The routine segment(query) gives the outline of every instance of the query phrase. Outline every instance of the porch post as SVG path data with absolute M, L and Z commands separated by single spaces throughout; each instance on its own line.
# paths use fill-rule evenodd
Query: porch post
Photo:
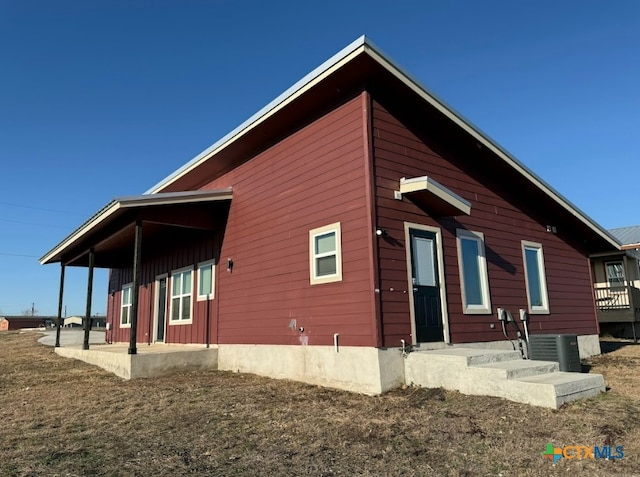
M 56 336 L 55 347 L 60 347 L 60 335 L 62 315 L 63 299 L 64 282 L 65 272 L 65 264 L 61 261 L 61 270 L 59 290 L 59 298 L 58 311 L 56 325 Z
M 135 226 L 135 234 L 134 257 L 133 272 L 132 295 L 131 317 L 130 340 L 128 354 L 137 354 L 137 349 L 136 345 L 137 341 L 137 328 L 138 314 L 139 294 L 140 278 L 141 256 L 142 232 L 142 221 L 137 219 Z
M 84 325 L 85 326 L 84 333 L 83 350 L 89 350 L 89 339 L 91 327 L 91 308 L 93 280 L 94 265 L 95 253 L 93 247 L 89 251 L 89 264 L 88 275 L 87 294 L 86 309 Z

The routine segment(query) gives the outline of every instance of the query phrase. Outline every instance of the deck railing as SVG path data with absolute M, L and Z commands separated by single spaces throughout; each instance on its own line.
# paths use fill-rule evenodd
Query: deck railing
M 595 297 L 596 305 L 599 311 L 635 310 L 640 308 L 640 290 L 631 286 L 615 286 L 611 287 L 595 288 Z

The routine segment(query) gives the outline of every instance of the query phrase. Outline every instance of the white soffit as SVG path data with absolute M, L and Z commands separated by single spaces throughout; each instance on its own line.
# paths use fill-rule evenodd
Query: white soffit
M 428 176 L 422 176 L 408 179 L 401 178 L 399 188 L 401 194 L 410 196 L 413 194 L 418 195 L 432 207 L 441 215 L 447 215 L 451 216 L 464 214 L 465 215 L 470 215 L 471 209 L 471 203 Z

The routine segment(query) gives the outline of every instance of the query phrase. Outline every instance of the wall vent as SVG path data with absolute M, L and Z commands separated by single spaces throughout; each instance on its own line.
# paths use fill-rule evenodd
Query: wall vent
M 558 362 L 560 371 L 571 372 L 581 372 L 581 364 L 579 354 L 577 335 L 555 334 L 547 335 L 529 335 L 529 356 L 531 360 L 553 361 Z

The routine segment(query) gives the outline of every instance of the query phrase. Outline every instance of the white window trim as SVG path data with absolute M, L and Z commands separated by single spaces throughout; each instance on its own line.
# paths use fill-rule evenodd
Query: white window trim
M 119 324 L 120 328 L 131 328 L 131 312 L 133 299 L 133 295 L 132 283 L 128 283 L 123 285 L 121 290 L 120 311 L 120 317 Z M 124 292 L 127 288 L 131 289 L 130 296 L 132 302 L 126 305 L 123 303 L 124 297 Z M 123 310 L 125 306 L 129 308 L 129 322 L 124 325 L 122 321 L 123 315 Z
M 336 282 L 342 281 L 342 261 L 341 238 L 341 225 L 339 221 L 325 226 L 313 229 L 309 231 L 309 250 L 310 272 L 310 284 L 313 285 Z M 315 237 L 334 232 L 336 236 L 336 248 L 335 252 L 315 255 Z M 336 257 L 336 273 L 329 275 L 317 276 L 316 269 L 316 258 L 320 257 L 333 255 L 334 253 Z
M 215 281 L 216 265 L 215 260 L 210 260 L 208 261 L 199 263 L 197 266 L 197 290 L 198 292 L 197 297 L 197 301 L 204 301 L 211 300 L 215 298 Z M 201 295 L 200 293 L 201 273 L 202 269 L 209 266 L 211 267 L 211 293 L 209 294 Z
M 492 309 L 489 288 L 488 270 L 487 269 L 484 238 L 484 234 L 480 232 L 471 231 L 463 229 L 456 229 L 456 239 L 461 292 L 462 304 L 464 314 L 492 314 Z M 482 304 L 467 304 L 464 276 L 462 249 L 461 243 L 462 239 L 470 239 L 476 242 L 478 249 L 479 269 Z
M 168 309 L 169 313 L 169 319 L 168 321 L 170 326 L 181 325 L 188 325 L 193 323 L 194 291 L 194 270 L 192 266 L 171 271 L 170 275 L 169 290 L 169 305 Z M 173 320 L 173 299 L 177 297 L 173 295 L 173 282 L 175 275 L 184 273 L 188 271 L 191 271 L 191 283 L 190 298 L 191 296 L 190 305 L 190 318 L 187 320 Z M 184 297 L 188 294 L 182 294 L 181 292 L 180 297 Z
M 546 271 L 544 259 L 543 246 L 539 243 L 522 240 L 521 243 L 526 289 L 528 310 L 530 314 L 550 314 L 548 295 L 546 276 Z M 539 270 L 542 301 L 542 306 L 532 306 L 531 301 L 526 256 L 525 252 L 527 248 L 537 250 L 538 264 Z

